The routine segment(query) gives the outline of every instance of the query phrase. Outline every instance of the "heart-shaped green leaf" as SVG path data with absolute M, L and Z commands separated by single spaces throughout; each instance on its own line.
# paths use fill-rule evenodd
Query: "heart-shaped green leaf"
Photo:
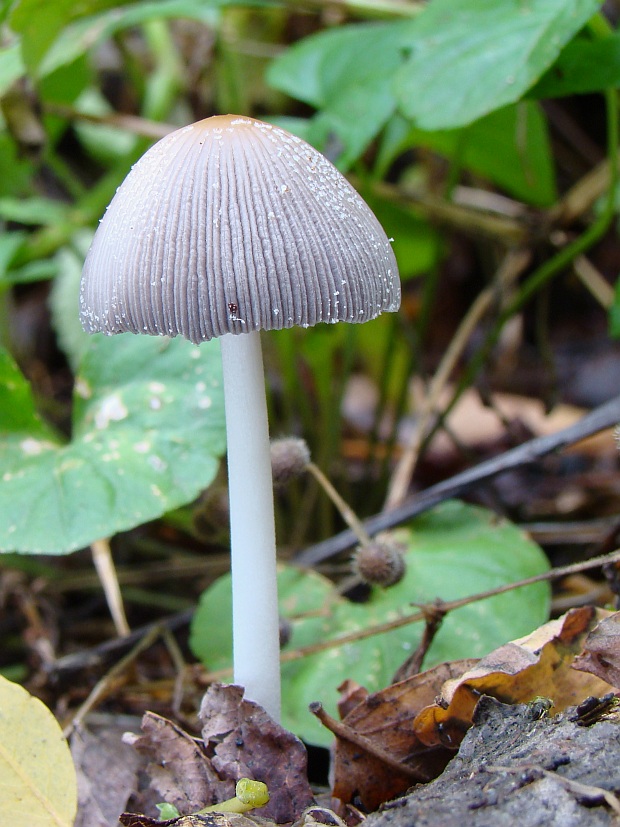
M 195 346 L 184 340 L 124 335 L 115 337 L 93 336 L 75 383 L 72 439 L 64 443 L 42 420 L 35 410 L 30 387 L 7 353 L 0 352 L 0 508 L 0 550 L 62 554 L 83 547 L 94 540 L 139 525 L 189 501 L 211 482 L 226 446 L 219 348 L 216 342 Z
M 548 564 L 541 549 L 512 524 L 487 511 L 455 501 L 443 504 L 394 534 L 405 545 L 406 576 L 389 590 L 374 589 L 367 603 L 353 603 L 341 597 L 330 581 L 315 573 L 286 567 L 279 574 L 280 613 L 290 621 L 292 633 L 285 652 L 366 629 L 394 620 L 413 611 L 412 604 L 427 603 L 437 598 L 449 600 L 471 595 L 546 571 Z M 334 714 L 339 686 L 346 678 L 359 682 L 372 691 L 388 686 L 396 669 L 414 652 L 421 638 L 421 624 L 404 626 L 282 664 L 283 724 L 311 743 L 329 745 L 332 736 L 308 713 L 308 703 L 319 701 Z M 542 582 L 463 607 L 447 615 L 428 653 L 424 667 L 461 658 L 482 656 L 505 642 L 528 633 L 548 619 L 550 589 Z M 230 578 L 220 578 L 204 595 L 192 623 L 191 648 L 210 670 L 230 666 L 232 642 L 230 623 L 231 609 Z
M 306 139 L 317 145 L 323 144 L 323 138 L 332 131 L 343 142 L 343 154 L 337 159 L 340 168 L 346 168 L 359 156 L 384 125 L 395 109 L 396 103 L 392 89 L 393 74 L 403 62 L 401 51 L 411 24 L 410 20 L 396 23 L 340 26 L 304 39 L 290 48 L 271 64 L 266 77 L 271 85 L 320 109 L 320 113 L 311 123 Z

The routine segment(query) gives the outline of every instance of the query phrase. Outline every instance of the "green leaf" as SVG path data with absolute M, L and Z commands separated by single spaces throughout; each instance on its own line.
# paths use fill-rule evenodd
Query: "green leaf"
M 565 45 L 600 7 L 598 0 L 441 0 L 433 0 L 412 23 L 408 60 L 396 76 L 394 90 L 403 112 L 413 120 L 419 128 L 431 131 L 464 126 L 493 111 L 516 101 L 550 68 Z
M 442 254 L 442 238 L 435 228 L 408 209 L 394 202 L 379 198 L 371 193 L 362 191 L 363 196 L 377 217 L 389 237 L 393 239 L 392 246 L 398 262 L 401 281 L 430 272 Z
M 18 0 L 10 16 L 11 29 L 22 35 L 22 55 L 25 63 L 30 70 L 36 70 L 41 60 L 61 30 L 72 21 L 117 6 L 119 0 L 53 0 Z M 130 5 L 132 0 L 125 0 L 124 5 Z
M 280 611 L 291 622 L 292 634 L 288 649 L 295 649 L 397 619 L 412 611 L 411 603 L 426 603 L 438 598 L 451 601 L 546 571 L 548 564 L 540 548 L 513 525 L 490 512 L 458 502 L 449 502 L 416 519 L 410 526 L 394 533 L 405 546 L 407 573 L 401 582 L 387 590 L 374 589 L 367 604 L 351 603 L 340 596 L 330 581 L 315 573 L 288 568 L 281 570 L 279 582 Z M 420 624 L 406 626 L 283 664 L 283 724 L 311 743 L 328 745 L 332 737 L 322 729 L 307 711 L 308 703 L 319 700 L 331 711 L 335 711 L 338 684 L 349 677 L 373 691 L 388 685 L 396 670 L 415 649 L 421 638 Z M 424 667 L 464 657 L 479 657 L 508 641 L 527 634 L 548 619 L 549 591 L 547 584 L 536 584 L 463 607 L 448 614 L 428 653 Z M 231 616 L 230 578 L 219 579 L 203 596 L 192 623 L 190 646 L 210 670 L 229 666 L 232 643 L 230 626 L 225 620 Z
M 22 246 L 27 234 L 23 231 L 11 231 L 0 234 L 0 287 L 4 284 L 11 284 L 12 282 L 8 273 L 11 262 L 16 253 Z
M 549 98 L 580 94 L 591 93 L 620 86 L 620 34 L 616 33 L 608 37 L 594 41 L 577 38 L 567 45 L 555 63 L 529 92 L 529 96 L 539 98 Z
M 338 162 L 341 167 L 348 166 L 360 155 L 386 122 L 395 109 L 395 99 L 391 89 L 393 74 L 403 61 L 401 49 L 407 41 L 410 22 L 342 26 L 304 39 L 288 50 L 271 64 L 266 77 L 271 85 L 321 110 L 307 139 L 318 145 L 317 137 L 334 132 L 344 144 L 344 152 Z
M 82 270 L 85 257 L 92 241 L 94 233 L 91 229 L 80 229 L 71 238 L 71 244 L 61 248 L 54 257 L 53 264 L 57 267 L 58 273 L 53 282 L 49 297 L 49 304 L 52 322 L 59 345 L 67 357 L 74 373 L 78 371 L 83 356 L 90 346 L 90 336 L 83 330 L 76 309 L 78 305 Z
M 17 146 L 7 133 L 0 133 L 0 197 L 7 196 L 20 196 L 32 190 L 32 180 L 35 173 L 35 167 L 31 162 L 20 157 Z
M 496 111 L 460 130 L 429 132 L 413 129 L 406 138 L 409 146 L 422 146 L 432 149 L 499 186 L 511 195 L 529 204 L 537 206 L 548 206 L 555 201 L 556 191 L 553 159 L 545 120 L 538 106 L 533 101 L 521 101 L 515 104 Z
M 193 499 L 212 481 L 225 446 L 225 432 L 218 343 L 206 343 L 199 348 L 185 341 L 127 334 L 114 337 L 93 336 L 74 386 L 73 438 L 66 444 L 56 437 L 36 413 L 28 384 L 7 354 L 0 352 L 0 510 L 6 517 L 0 523 L 0 550 L 62 554 L 83 547 L 98 538 L 135 527 Z
M 6 197 L 0 199 L 0 218 L 5 220 L 27 225 L 59 224 L 68 221 L 69 210 L 67 206 L 58 201 L 41 197 L 34 196 L 29 198 L 21 199 Z
M 22 687 L 0 676 L 0 751 L 1 805 L 5 823 L 15 827 L 69 827 L 73 825 L 77 809 L 77 783 L 75 770 L 69 748 L 58 723 L 49 709 L 38 699 L 32 696 Z
M 47 259 L 40 259 L 42 260 L 33 261 L 21 266 L 11 269 L 0 275 L 0 287 L 10 285 L 27 283 L 46 280 L 53 278 L 57 273 L 58 268 L 55 261 Z
M 141 25 L 153 20 L 178 19 L 190 19 L 213 25 L 217 22 L 217 8 L 235 4 L 236 0 L 155 0 L 137 0 L 122 3 L 105 1 L 93 4 L 88 12 L 71 15 L 55 33 L 52 39 L 45 37 L 42 47 L 33 46 L 39 51 L 36 59 L 38 75 L 44 76 L 73 61 L 90 50 L 97 44 L 120 31 Z M 245 5 L 262 7 L 271 5 L 270 0 L 248 0 Z M 21 0 L 30 3 L 38 0 Z
M 102 123 L 92 123 L 85 120 L 74 125 L 74 129 L 84 150 L 99 163 L 108 167 L 131 154 L 136 143 L 136 137 L 127 131 L 123 129 Z M 89 88 L 80 97 L 74 106 L 79 112 L 91 115 L 104 116 L 110 114 L 113 110 L 106 100 L 102 93 L 94 88 Z
M 96 44 L 111 37 L 117 32 L 155 20 L 182 18 L 194 19 L 205 23 L 213 22 L 213 7 L 223 3 L 214 1 L 207 3 L 202 0 L 155 0 L 151 2 L 136 2 L 109 9 L 82 19 L 75 19 L 61 31 L 43 58 L 40 68 L 40 74 L 45 75 L 74 60 L 88 51 Z
M 17 80 L 25 73 L 25 68 L 22 61 L 20 44 L 15 42 L 10 45 L 0 48 L 0 96 L 3 96 L 13 84 Z

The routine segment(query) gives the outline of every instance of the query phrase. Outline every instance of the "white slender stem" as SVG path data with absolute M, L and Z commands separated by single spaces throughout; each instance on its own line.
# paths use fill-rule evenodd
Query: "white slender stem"
M 231 538 L 231 562 L 233 597 L 233 660 L 234 682 L 244 686 L 248 698 L 259 703 L 278 722 L 280 717 L 280 681 L 279 622 L 277 596 L 275 531 L 271 463 L 262 353 L 259 332 L 238 335 L 228 334 L 220 338 L 223 367 L 227 437 Z

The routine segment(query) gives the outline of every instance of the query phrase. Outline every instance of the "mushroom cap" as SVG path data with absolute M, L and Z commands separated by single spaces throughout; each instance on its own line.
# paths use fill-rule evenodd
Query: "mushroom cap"
M 400 303 L 400 286 L 396 261 L 390 243 L 374 214 L 340 172 L 310 145 L 282 129 L 253 119 L 228 115 L 212 117 L 172 132 L 157 143 L 136 163 L 108 206 L 87 256 L 82 276 L 80 312 L 83 327 L 89 332 L 128 332 L 185 337 L 196 343 L 226 334 L 338 321 L 365 322 L 385 311 L 396 311 Z

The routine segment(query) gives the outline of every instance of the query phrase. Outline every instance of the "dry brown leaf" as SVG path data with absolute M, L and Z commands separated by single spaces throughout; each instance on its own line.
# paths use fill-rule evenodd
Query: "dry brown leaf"
M 357 706 L 365 701 L 369 695 L 368 690 L 364 687 L 351 680 L 347 680 L 337 687 L 340 694 L 337 706 L 341 720 L 344 720 L 347 715 Z
M 369 695 L 366 690 L 348 681 L 342 685 L 341 712 L 347 710 L 342 723 L 408 769 L 401 774 L 377 756 L 363 749 L 360 745 L 341 737 L 337 738 L 333 762 L 333 795 L 346 804 L 358 799 L 366 810 L 374 810 L 383 802 L 403 792 L 416 780 L 428 780 L 441 772 L 453 753 L 442 746 L 430 749 L 419 740 L 413 730 L 412 723 L 420 709 L 432 702 L 447 679 L 462 674 L 474 661 L 462 661 L 449 664 L 443 664 Z
M 616 689 L 620 689 L 620 611 L 602 619 L 588 635 L 585 642 L 583 652 L 575 660 L 573 664 L 574 669 L 590 673 L 605 681 Z
M 235 780 L 222 781 L 198 743 L 189 735 L 171 721 L 148 711 L 142 719 L 142 735 L 133 741 L 133 746 L 148 759 L 146 774 L 153 789 L 157 791 L 158 801 L 172 804 L 182 813 L 189 813 L 234 796 Z
M 128 801 L 138 784 L 138 773 L 142 763 L 139 755 L 129 746 L 122 741 L 123 731 L 110 722 L 103 728 L 93 732 L 81 727 L 73 733 L 71 740 L 71 751 L 77 775 L 78 791 L 78 811 L 75 822 L 75 827 L 107 827 L 115 822 L 119 814 L 127 805 Z
M 307 755 L 303 743 L 294 735 L 281 727 L 257 704 L 243 698 L 243 688 L 233 685 L 212 684 L 203 698 L 199 715 L 203 724 L 202 735 L 214 768 L 222 779 L 235 781 L 244 776 L 266 783 L 270 794 L 269 804 L 257 810 L 261 817 L 273 819 L 277 823 L 293 822 L 313 801 L 313 795 L 307 779 Z
M 593 675 L 577 672 L 572 666 L 573 659 L 581 651 L 588 632 L 607 613 L 591 606 L 572 610 L 562 617 L 541 627 L 527 637 L 507 644 L 479 661 L 475 667 L 457 680 L 448 681 L 442 690 L 441 699 L 420 712 L 413 724 L 417 737 L 428 746 L 442 745 L 454 749 L 458 747 L 465 733 L 471 725 L 473 712 L 480 697 L 484 695 L 493 697 L 505 703 L 526 703 L 541 695 L 554 701 L 553 712 L 559 712 L 571 705 L 576 705 L 590 695 L 603 695 L 610 691 L 610 685 Z

